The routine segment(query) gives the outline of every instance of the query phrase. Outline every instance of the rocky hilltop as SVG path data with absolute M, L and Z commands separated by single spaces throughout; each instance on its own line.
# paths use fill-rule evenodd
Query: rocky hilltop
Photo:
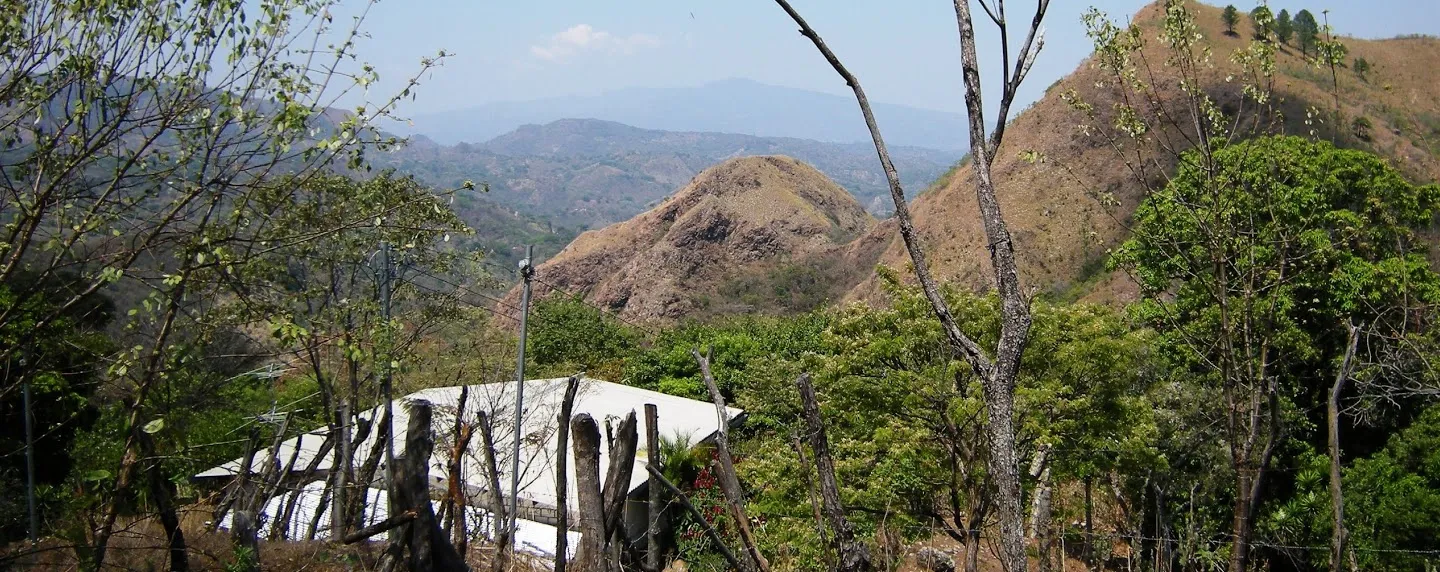
M 574 242 L 537 269 L 536 294 L 543 295 L 555 287 L 571 293 L 583 293 L 590 301 L 632 320 L 673 319 L 707 310 L 725 285 L 741 275 L 762 275 L 769 270 L 842 256 L 847 244 L 864 234 L 875 222 L 852 195 L 809 165 L 785 156 L 762 156 L 728 160 L 704 171 L 657 206 L 625 222 L 581 234 Z

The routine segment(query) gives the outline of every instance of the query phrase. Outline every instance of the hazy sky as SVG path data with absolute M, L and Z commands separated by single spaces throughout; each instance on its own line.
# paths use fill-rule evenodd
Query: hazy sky
M 454 54 L 442 67 L 423 78 L 417 99 L 401 111 L 411 114 L 468 107 L 483 102 L 596 93 L 617 88 L 690 86 L 737 76 L 771 84 L 844 94 L 846 87 L 772 0 L 559 0 L 498 2 L 483 0 L 383 0 L 370 11 L 365 27 L 372 36 L 361 45 L 362 55 L 382 73 L 381 93 L 417 69 L 419 59 L 442 49 Z M 950 111 L 963 112 L 957 33 L 952 3 L 941 0 L 791 0 L 794 5 L 860 79 L 872 100 Z M 1440 34 L 1440 0 L 1289 0 L 1270 3 L 1273 9 L 1330 10 L 1330 21 L 1341 34 L 1372 38 L 1412 33 Z M 1147 2 L 1139 0 L 1053 0 L 1046 21 L 1046 44 L 1021 99 L 1028 102 L 1081 61 L 1091 49 L 1079 17 L 1092 4 L 1122 21 Z M 987 20 L 979 20 L 982 60 L 993 67 L 998 58 L 998 43 Z M 1016 29 L 1033 16 L 1033 1 L 1011 0 L 1007 6 Z M 1254 4 L 1240 1 L 1236 6 L 1247 12 Z

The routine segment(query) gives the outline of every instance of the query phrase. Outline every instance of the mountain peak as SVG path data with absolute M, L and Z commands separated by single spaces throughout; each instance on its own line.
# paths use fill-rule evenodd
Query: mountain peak
M 585 292 L 593 302 L 611 308 L 630 319 L 674 319 L 700 311 L 729 277 L 762 274 L 787 263 L 836 252 L 844 244 L 865 232 L 875 222 L 851 195 L 809 165 L 789 157 L 772 155 L 731 159 L 707 169 L 658 206 L 627 221 L 583 234 L 561 252 L 536 270 L 546 281 L 564 290 Z

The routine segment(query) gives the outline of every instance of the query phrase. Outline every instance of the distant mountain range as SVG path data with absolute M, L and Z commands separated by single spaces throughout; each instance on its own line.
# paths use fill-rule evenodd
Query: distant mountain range
M 556 97 L 526 101 L 489 103 L 467 109 L 418 115 L 410 123 L 389 125 L 385 128 L 406 135 L 422 134 L 440 144 L 486 141 L 527 124 L 545 124 L 565 118 L 587 118 L 618 122 L 641 128 L 673 131 L 726 133 L 844 143 L 869 142 L 868 131 L 852 97 L 769 85 L 742 79 L 730 79 L 692 87 L 670 88 L 628 88 L 591 96 Z M 961 152 L 968 147 L 966 119 L 960 114 L 879 103 L 873 109 L 890 145 L 923 147 Z
M 810 140 L 717 133 L 659 131 L 592 119 L 565 119 L 541 125 L 527 125 L 483 143 L 440 144 L 426 136 L 414 136 L 409 145 L 392 152 L 369 157 L 379 167 L 392 167 L 436 186 L 453 188 L 468 180 L 490 188 L 484 198 L 516 212 L 544 218 L 555 225 L 575 230 L 597 228 L 633 217 L 688 183 L 696 174 L 717 163 L 738 157 L 782 154 L 807 162 L 848 191 L 871 213 L 884 216 L 892 211 L 888 187 L 872 146 L 868 143 L 826 143 Z M 960 153 L 896 145 L 890 150 L 912 198 L 941 176 L 960 158 Z

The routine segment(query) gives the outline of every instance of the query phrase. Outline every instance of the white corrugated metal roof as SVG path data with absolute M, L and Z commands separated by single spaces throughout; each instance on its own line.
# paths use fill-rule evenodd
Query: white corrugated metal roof
M 587 413 L 601 426 L 602 438 L 607 420 L 616 427 L 629 412 L 636 412 L 640 437 L 636 465 L 631 478 L 630 491 L 646 482 L 646 441 L 643 417 L 644 404 L 656 404 L 661 438 L 688 435 L 693 444 L 710 438 L 720 427 L 713 404 L 585 377 L 580 383 L 574 406 L 574 414 Z M 522 419 L 520 494 L 522 502 L 553 506 L 556 500 L 554 467 L 559 409 L 567 378 L 528 380 L 524 386 L 525 407 Z M 437 436 L 429 471 L 433 487 L 446 488 L 447 471 L 461 386 L 423 389 L 395 401 L 394 420 L 396 456 L 403 454 L 407 421 L 405 401 L 426 400 L 434 406 L 432 424 Z M 502 490 L 508 497 L 513 443 L 515 382 L 470 385 L 464 417 L 472 422 L 480 410 L 492 416 Z M 280 463 L 286 463 L 298 445 L 296 471 L 304 467 L 316 456 L 329 430 L 323 428 L 282 442 L 277 457 Z M 462 457 L 462 470 L 468 494 L 478 502 L 484 489 L 479 434 L 477 430 L 468 451 Z M 236 459 L 195 475 L 196 478 L 225 478 L 237 473 L 242 459 Z M 566 451 L 571 457 L 567 464 L 568 504 L 576 510 L 573 451 Z M 379 436 L 373 431 L 359 447 L 353 463 L 359 467 Z M 378 419 L 381 406 L 361 413 L 361 418 Z M 601 447 L 602 478 L 609 465 L 608 451 Z M 333 458 L 332 453 L 318 463 L 319 470 L 328 471 Z M 726 409 L 732 421 L 744 412 L 734 407 Z M 268 449 L 256 454 L 256 465 L 266 458 Z

